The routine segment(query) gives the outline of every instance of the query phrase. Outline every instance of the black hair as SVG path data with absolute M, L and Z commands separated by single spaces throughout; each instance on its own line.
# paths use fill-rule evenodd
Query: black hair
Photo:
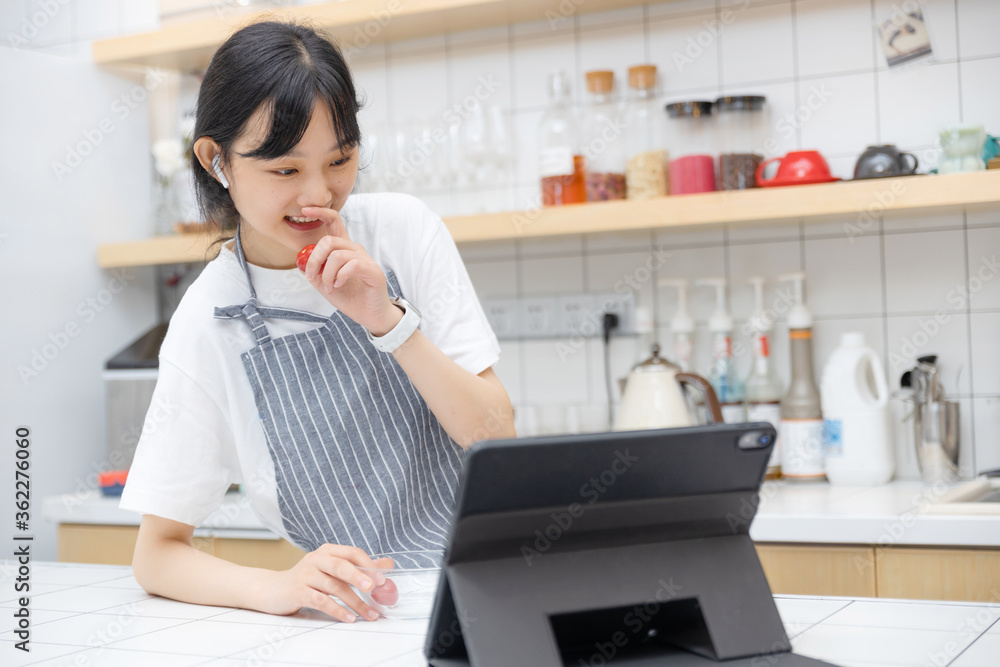
M 221 146 L 221 164 L 227 164 L 235 141 L 244 131 L 250 117 L 263 104 L 270 114 L 270 129 L 265 142 L 242 157 L 272 159 L 285 155 L 300 141 L 310 122 L 313 108 L 319 97 L 328 105 L 341 148 L 346 151 L 361 144 L 361 132 L 357 117 L 361 107 L 349 69 L 340 50 L 328 35 L 302 23 L 263 21 L 246 26 L 229 37 L 213 56 L 200 87 L 197 103 L 194 138 L 210 137 Z M 236 230 L 239 215 L 227 190 L 201 166 L 192 150 L 190 155 L 198 204 L 204 220 L 219 233 Z M 224 235 L 217 243 L 232 238 Z

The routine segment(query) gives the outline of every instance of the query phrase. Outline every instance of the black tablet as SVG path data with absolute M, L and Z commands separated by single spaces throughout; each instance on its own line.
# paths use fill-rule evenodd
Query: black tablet
M 776 434 L 771 424 L 755 423 L 482 441 L 468 450 L 424 653 L 434 666 L 508 664 L 638 664 L 672 655 L 685 664 L 688 659 L 726 661 L 767 653 L 773 664 L 824 664 L 789 654 L 789 644 L 748 533 Z M 657 612 L 632 632 L 626 629 L 631 605 L 643 602 L 657 606 Z M 670 588 L 664 577 L 676 583 L 683 593 L 654 591 L 656 580 Z M 601 647 L 613 646 L 614 659 L 599 654 Z

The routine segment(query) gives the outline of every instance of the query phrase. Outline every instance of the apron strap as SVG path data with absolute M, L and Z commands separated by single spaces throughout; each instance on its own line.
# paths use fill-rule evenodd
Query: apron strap
M 249 270 L 241 242 L 241 226 L 238 221 L 237 225 L 234 243 L 235 254 L 246 278 L 247 283 L 251 299 L 250 302 L 256 302 L 256 294 L 251 279 Z
M 245 318 L 251 327 L 258 344 L 258 345 L 266 343 L 271 340 L 270 335 L 264 323 L 262 315 L 256 305 L 256 298 L 251 298 L 247 303 L 240 305 L 236 305 L 225 307 L 216 307 L 214 313 L 214 317 L 218 319 L 228 319 Z
M 241 242 L 240 226 L 238 222 L 234 242 L 234 251 L 246 278 L 250 296 L 246 303 L 222 307 L 215 307 L 213 316 L 217 319 L 235 319 L 244 318 L 250 324 L 258 345 L 269 342 L 271 338 L 263 319 L 285 319 L 321 323 L 329 323 L 329 317 L 301 310 L 274 307 L 258 306 L 256 295 Z M 387 281 L 387 291 L 390 297 L 402 297 L 397 278 L 391 269 L 385 272 Z

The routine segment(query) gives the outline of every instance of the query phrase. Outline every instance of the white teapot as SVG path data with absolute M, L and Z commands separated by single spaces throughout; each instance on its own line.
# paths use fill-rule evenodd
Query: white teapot
M 633 367 L 625 383 L 621 405 L 612 430 L 619 431 L 691 426 L 695 422 L 680 384 L 694 384 L 701 390 L 713 422 L 722 423 L 723 419 L 717 397 L 708 380 L 698 375 L 682 372 L 678 366 L 659 356 L 659 345 L 653 344 L 651 357 Z

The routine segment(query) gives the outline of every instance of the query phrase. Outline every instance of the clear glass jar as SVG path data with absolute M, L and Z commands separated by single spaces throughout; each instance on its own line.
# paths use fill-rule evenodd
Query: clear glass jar
M 685 101 L 666 105 L 667 119 L 667 147 L 670 152 L 669 185 L 671 195 L 716 191 L 715 164 L 716 145 L 714 119 L 712 115 L 713 103 L 709 101 Z
M 656 78 L 656 65 L 631 66 L 628 71 L 629 92 L 623 111 L 625 129 L 626 165 L 626 191 L 628 199 L 645 199 L 668 194 L 668 154 L 663 145 L 663 136 L 660 114 L 655 98 Z
M 539 131 L 539 165 L 543 206 L 549 206 L 586 202 L 585 171 L 585 162 L 580 150 L 579 131 L 576 118 L 571 108 L 569 79 L 562 70 L 550 74 L 548 85 L 550 102 L 540 122 Z
M 583 146 L 586 163 L 586 185 L 587 201 L 600 201 L 626 198 L 624 130 L 617 105 L 613 100 L 614 72 L 609 70 L 586 72 L 586 80 L 589 96 L 582 123 Z
M 769 116 L 765 97 L 755 95 L 719 97 L 714 104 L 719 139 L 718 184 L 720 190 L 737 190 L 757 187 L 756 170 L 764 158 L 764 147 L 768 137 Z

